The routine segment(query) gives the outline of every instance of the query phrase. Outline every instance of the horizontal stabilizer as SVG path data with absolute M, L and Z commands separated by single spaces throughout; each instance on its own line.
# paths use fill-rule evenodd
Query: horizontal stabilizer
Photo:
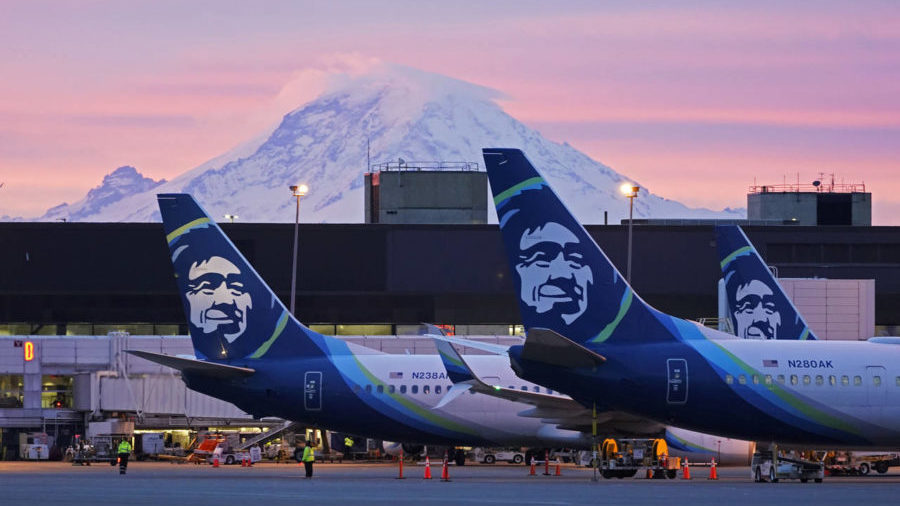
M 255 369 L 227 365 L 204 361 L 177 357 L 145 351 L 133 350 L 126 350 L 126 352 L 138 357 L 172 368 L 191 375 L 202 376 L 221 379 L 233 379 L 249 377 L 255 373 Z
M 573 341 L 549 329 L 541 328 L 532 328 L 527 331 L 527 335 L 521 357 L 529 361 L 540 362 L 555 366 L 575 368 L 592 368 L 600 365 L 607 361 L 604 357 Z

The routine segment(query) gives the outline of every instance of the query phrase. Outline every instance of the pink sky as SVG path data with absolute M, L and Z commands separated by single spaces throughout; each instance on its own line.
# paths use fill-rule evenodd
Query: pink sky
M 874 223 L 900 225 L 900 184 L 896 164 L 900 156 L 900 4 L 888 2 L 753 2 L 740 5 L 720 2 L 513 2 L 268 2 L 222 1 L 190 2 L 157 0 L 144 2 L 73 1 L 0 3 L 0 194 L 0 215 L 33 217 L 64 201 L 75 202 L 119 165 L 132 165 L 148 177 L 169 179 L 254 136 L 289 111 L 316 96 L 332 72 L 357 72 L 376 61 L 401 63 L 501 90 L 508 98 L 501 103 L 509 113 L 557 141 L 566 141 L 659 194 L 697 207 L 744 207 L 748 185 L 779 183 L 785 178 L 809 182 L 821 172 L 833 172 L 848 182 L 865 182 L 873 195 Z

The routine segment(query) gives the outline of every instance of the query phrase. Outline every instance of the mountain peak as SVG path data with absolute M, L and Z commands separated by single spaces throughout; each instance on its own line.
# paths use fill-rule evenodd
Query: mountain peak
M 132 167 L 122 167 L 105 177 L 102 184 L 88 193 L 86 199 L 74 205 L 55 208 L 40 219 L 54 219 L 72 212 L 72 219 L 96 221 L 159 221 L 155 194 L 162 192 L 191 192 L 212 215 L 237 214 L 242 221 L 285 222 L 294 221 L 294 204 L 287 187 L 302 181 L 311 188 L 302 205 L 301 222 L 363 222 L 363 174 L 369 170 L 367 159 L 373 163 L 403 158 L 409 161 L 461 161 L 482 163 L 482 147 L 497 146 L 522 149 L 568 202 L 572 211 L 583 223 L 602 223 L 605 211 L 613 222 L 627 216 L 628 202 L 617 189 L 627 178 L 566 144 L 552 142 L 506 113 L 495 101 L 504 96 L 495 90 L 453 78 L 399 65 L 382 64 L 363 76 L 336 76 L 332 85 L 322 96 L 286 114 L 277 128 L 166 183 L 144 178 Z M 635 203 L 635 216 L 693 218 L 718 216 L 739 217 L 736 213 L 691 209 L 648 192 Z M 489 220 L 496 221 L 494 210 L 489 208 Z
M 48 221 L 64 218 L 70 221 L 82 221 L 90 218 L 102 212 L 105 207 L 130 195 L 147 192 L 166 182 L 163 180 L 155 181 L 151 178 L 144 177 L 134 166 L 121 166 L 105 176 L 101 184 L 89 191 L 84 199 L 71 205 L 64 203 L 48 210 L 39 220 Z

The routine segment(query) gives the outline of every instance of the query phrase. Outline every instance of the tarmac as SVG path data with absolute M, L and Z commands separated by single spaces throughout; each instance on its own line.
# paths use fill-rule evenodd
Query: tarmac
M 417 504 L 544 505 L 566 504 L 639 505 L 674 504 L 681 506 L 710 504 L 734 506 L 756 504 L 849 504 L 863 502 L 867 505 L 896 504 L 900 470 L 866 477 L 826 477 L 824 483 L 785 481 L 775 484 L 753 483 L 747 467 L 719 468 L 719 481 L 708 480 L 706 468 L 692 468 L 692 479 L 652 480 L 637 478 L 592 481 L 592 470 L 568 465 L 561 466 L 562 476 L 543 476 L 540 466 L 536 476 L 528 476 L 528 467 L 520 465 L 483 465 L 449 466 L 450 482 L 441 482 L 441 465 L 432 463 L 433 480 L 423 480 L 423 465 L 404 465 L 405 480 L 398 480 L 397 464 L 316 464 L 314 479 L 304 480 L 302 467 L 295 464 L 260 463 L 250 468 L 154 462 L 131 462 L 126 476 L 119 475 L 118 468 L 105 463 L 83 466 L 54 462 L 0 462 L 0 505 L 68 505 L 72 504 L 111 505 L 181 505 L 251 506 L 332 504 L 349 505 L 413 505 Z

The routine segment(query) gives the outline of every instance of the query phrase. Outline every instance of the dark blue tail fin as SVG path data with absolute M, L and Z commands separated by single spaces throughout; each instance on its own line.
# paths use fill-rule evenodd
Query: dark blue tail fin
M 736 335 L 746 339 L 761 339 L 816 340 L 815 336 L 740 227 L 733 225 L 717 226 L 717 247 L 724 281 L 730 319 Z
M 576 342 L 588 345 L 606 342 L 626 341 L 636 343 L 674 339 L 669 331 L 657 317 L 658 313 L 639 297 L 519 149 L 485 148 L 483 153 L 501 229 L 518 295 L 523 322 L 526 329 L 547 328 Z
M 319 355 L 323 354 L 322 337 L 297 322 L 218 226 L 189 194 L 159 194 L 158 201 L 179 289 L 189 323 L 191 338 L 198 358 L 218 361 Z

